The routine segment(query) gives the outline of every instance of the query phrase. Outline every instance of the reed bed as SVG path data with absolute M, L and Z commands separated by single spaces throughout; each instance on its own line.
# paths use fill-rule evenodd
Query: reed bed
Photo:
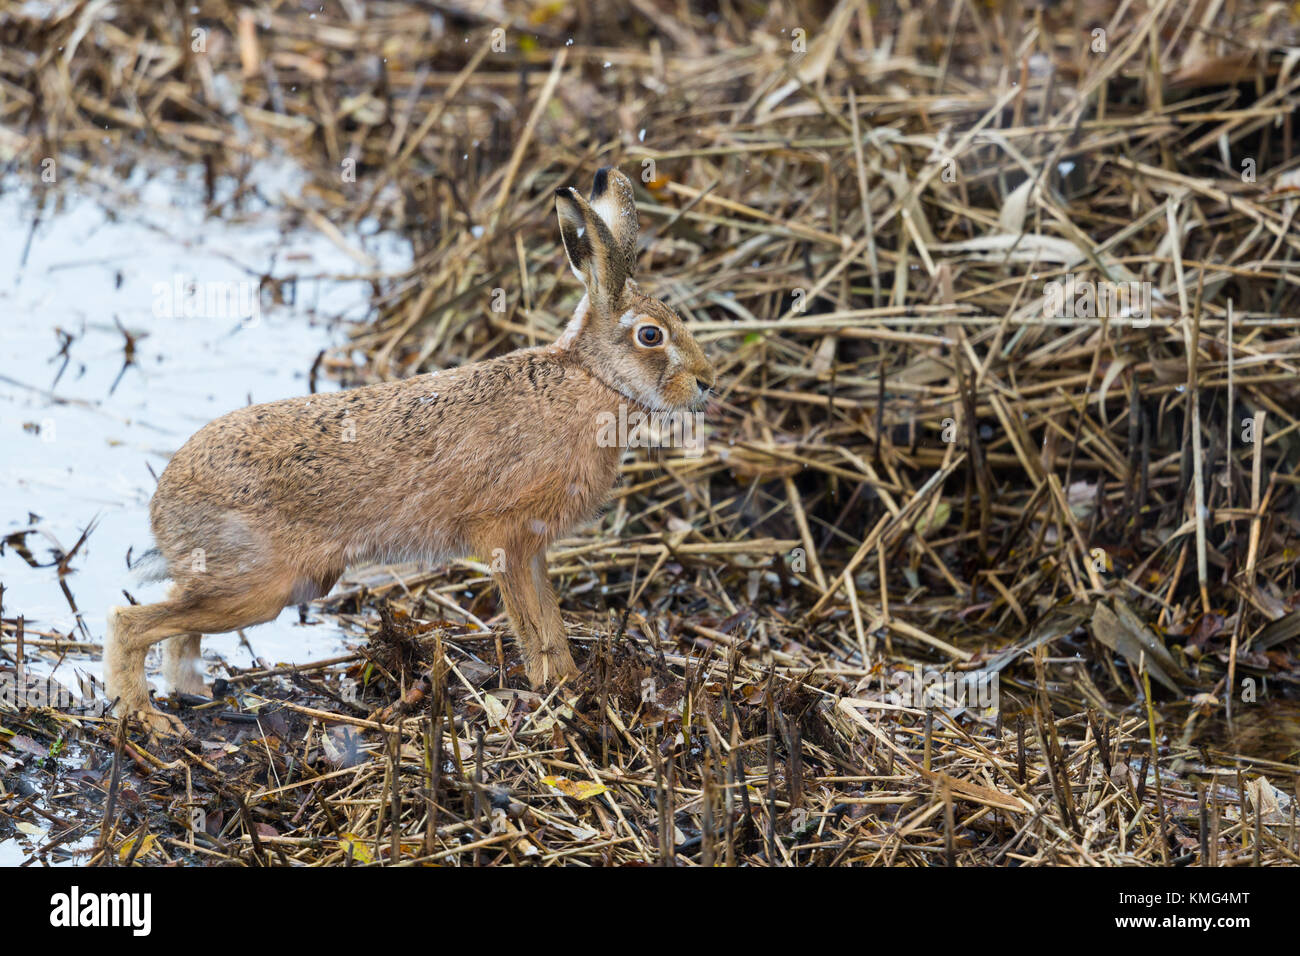
M 1300 167 L 1293 146 L 1298 22 L 1282 6 L 1259 3 L 723 3 L 713 7 L 635 0 L 598 4 L 119 3 L 0 12 L 0 146 L 10 169 L 56 209 L 58 188 L 40 180 L 41 159 L 116 191 L 129 167 L 159 159 L 193 168 L 215 217 L 237 213 L 258 165 L 287 155 L 311 175 L 301 195 L 276 197 L 296 223 L 343 244 L 374 288 L 374 316 L 312 370 L 348 383 L 406 376 L 554 339 L 579 294 L 562 260 L 551 195 L 610 163 L 637 175 L 643 280 L 676 307 L 715 359 L 720 383 L 704 451 L 630 455 L 606 516 L 550 555 L 583 676 L 546 695 L 526 687 L 481 559 L 435 568 L 367 568 L 305 614 L 334 615 L 366 638 L 345 659 L 243 672 L 233 667 L 186 717 L 198 740 L 156 747 L 108 721 L 0 710 L 31 766 L 75 729 L 88 749 L 61 843 L 91 839 L 93 863 L 483 865 L 1284 865 L 1296 862 L 1296 583 Z M 904 677 L 923 673 L 996 680 L 998 706 L 899 694 Z M 417 253 L 409 273 L 383 274 L 353 234 L 401 233 Z M 1130 309 L 1088 316 L 1083 296 L 1122 288 Z M 40 804 L 34 794 L 4 809 L 15 821 Z M 13 652 L 23 624 L 8 616 L 3 649 Z

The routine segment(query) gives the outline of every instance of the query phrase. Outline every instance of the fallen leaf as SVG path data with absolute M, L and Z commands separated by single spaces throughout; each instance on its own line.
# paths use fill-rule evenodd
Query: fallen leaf
M 1036 184 L 1036 179 L 1028 178 L 1008 195 L 999 214 L 999 227 L 1003 233 L 1020 233 L 1023 228 L 1032 192 Z
M 340 847 L 351 852 L 353 859 L 360 863 L 369 864 L 373 862 L 373 858 L 365 843 L 352 832 L 343 832 L 339 836 Z
M 565 796 L 582 801 L 609 791 L 606 786 L 590 781 L 573 781 L 566 778 L 554 776 L 542 777 L 542 782 Z
M 590 840 L 599 835 L 597 830 L 587 827 L 572 825 L 556 819 L 552 818 L 546 820 L 546 826 L 561 830 L 571 835 L 574 839 L 584 842 Z
M 481 700 L 490 722 L 494 724 L 503 724 L 508 714 L 508 707 L 492 695 L 483 695 Z
M 1264 776 L 1248 781 L 1246 789 L 1251 803 L 1263 823 L 1272 824 L 1284 824 L 1289 819 L 1292 800 L 1291 796 L 1273 786 Z
M 154 834 L 148 832 L 141 842 L 139 851 L 135 855 L 135 859 L 139 860 L 153 851 L 156 847 L 156 838 Z M 131 855 L 136 843 L 136 837 L 131 837 L 124 841 L 119 848 L 118 855 L 120 861 L 126 861 Z
M 940 500 L 935 506 L 932 512 L 922 516 L 915 524 L 914 529 L 918 536 L 923 537 L 934 531 L 941 529 L 947 524 L 951 514 L 951 507 L 946 501 Z
M 1290 613 L 1264 626 L 1251 643 L 1252 650 L 1264 651 L 1293 638 L 1300 634 L 1300 610 Z
M 1096 605 L 1091 622 L 1093 636 L 1106 647 L 1121 654 L 1140 668 L 1144 667 L 1151 676 L 1171 690 L 1181 694 L 1181 690 L 1171 674 L 1181 675 L 1181 671 L 1155 635 L 1149 631 L 1123 603 L 1117 599 L 1116 604 L 1123 609 L 1119 615 L 1101 602 Z
M 43 758 L 49 756 L 49 749 L 25 735 L 21 734 L 15 734 L 8 742 L 10 747 L 16 750 Z

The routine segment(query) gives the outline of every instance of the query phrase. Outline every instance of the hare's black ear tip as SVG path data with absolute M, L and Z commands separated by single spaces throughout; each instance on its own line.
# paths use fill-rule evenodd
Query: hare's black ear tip
M 595 175 L 592 193 L 592 199 L 599 198 L 608 189 L 609 173 L 615 168 L 611 166 L 606 166 L 600 168 Z

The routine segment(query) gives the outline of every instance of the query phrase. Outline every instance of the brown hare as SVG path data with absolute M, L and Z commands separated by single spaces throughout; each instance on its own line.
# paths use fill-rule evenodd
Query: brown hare
M 469 554 L 494 555 L 494 575 L 521 649 L 528 680 L 537 688 L 577 672 L 546 567 L 545 552 L 552 540 L 596 516 L 617 478 L 622 449 L 597 437 L 601 422 L 622 411 L 678 414 L 701 408 L 714 381 L 715 371 L 679 317 L 665 303 L 645 295 L 632 279 L 638 223 L 630 181 L 617 169 L 598 172 L 589 202 L 571 187 L 556 190 L 556 209 L 567 259 L 586 291 L 562 335 L 552 344 L 405 380 L 241 408 L 204 426 L 173 456 L 158 482 L 150 507 L 156 578 L 171 578 L 169 598 L 156 604 L 110 608 L 104 650 L 105 687 L 119 714 L 140 714 L 153 730 L 183 730 L 179 722 L 152 707 L 144 672 L 147 648 L 164 639 L 164 675 L 173 692 L 204 692 L 196 667 L 201 634 L 226 632 L 274 619 L 284 607 L 327 594 L 347 565 L 365 561 L 419 560 L 434 563 Z

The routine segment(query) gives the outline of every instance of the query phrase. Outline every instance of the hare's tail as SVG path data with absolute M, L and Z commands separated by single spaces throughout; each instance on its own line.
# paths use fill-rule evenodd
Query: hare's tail
M 151 548 L 143 552 L 140 556 L 130 567 L 133 576 L 138 583 L 146 583 L 164 580 L 169 577 L 166 562 L 162 553 L 159 548 Z

